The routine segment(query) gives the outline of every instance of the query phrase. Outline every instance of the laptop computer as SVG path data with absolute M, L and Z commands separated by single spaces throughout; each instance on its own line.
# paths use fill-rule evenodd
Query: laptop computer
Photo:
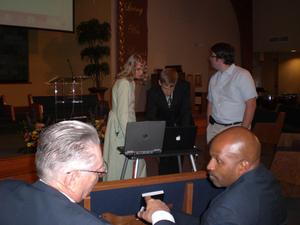
M 184 127 L 166 127 L 164 136 L 163 149 L 162 153 L 170 153 L 174 152 L 175 153 L 194 149 L 195 142 L 197 130 L 197 126 L 188 126 Z
M 125 156 L 144 155 L 159 154 L 162 150 L 164 133 L 165 129 L 165 121 L 144 121 L 142 122 L 128 122 L 126 127 L 125 144 L 124 148 L 120 150 Z

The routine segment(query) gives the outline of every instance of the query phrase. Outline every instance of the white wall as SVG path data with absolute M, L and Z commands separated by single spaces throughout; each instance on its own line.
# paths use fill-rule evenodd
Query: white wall
M 229 42 L 235 47 L 239 56 L 239 32 L 236 17 L 230 1 L 226 0 L 152 0 L 148 0 L 148 60 L 149 72 L 152 72 L 154 68 L 162 68 L 166 65 L 182 64 L 184 72 L 193 74 L 198 73 L 202 74 L 204 86 L 206 86 L 209 75 L 213 72 L 208 63 L 209 48 L 216 42 Z

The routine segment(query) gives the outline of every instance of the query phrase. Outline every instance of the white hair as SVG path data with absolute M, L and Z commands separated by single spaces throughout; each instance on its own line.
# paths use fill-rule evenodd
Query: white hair
M 40 135 L 38 143 L 35 161 L 38 175 L 42 179 L 46 180 L 57 177 L 62 173 L 77 169 L 86 169 L 89 167 L 93 166 L 94 160 L 94 154 L 89 147 L 92 144 L 99 145 L 100 141 L 97 132 L 93 126 L 79 121 L 63 121 L 52 125 L 43 130 Z

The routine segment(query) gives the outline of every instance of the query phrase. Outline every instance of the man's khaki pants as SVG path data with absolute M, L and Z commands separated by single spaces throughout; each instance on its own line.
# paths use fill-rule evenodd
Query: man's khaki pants
M 217 124 L 216 123 L 212 125 L 212 124 L 209 123 L 207 127 L 207 143 L 209 144 L 212 139 L 219 133 L 231 127 L 240 126 L 241 126 L 241 123 L 233 125 L 226 126 Z

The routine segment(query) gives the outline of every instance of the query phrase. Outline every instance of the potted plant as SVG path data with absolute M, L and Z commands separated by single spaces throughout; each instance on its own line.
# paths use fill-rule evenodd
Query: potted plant
M 109 40 L 111 35 L 110 31 L 110 27 L 109 23 L 105 22 L 101 23 L 96 19 L 92 19 L 87 21 L 83 21 L 77 26 L 76 31 L 79 44 L 86 46 L 80 53 L 82 60 L 86 60 L 88 63 L 84 69 L 84 74 L 93 77 L 95 80 L 95 86 L 88 89 L 93 93 L 98 93 L 102 94 L 103 99 L 104 92 L 108 89 L 101 86 L 101 76 L 109 74 L 109 65 L 103 60 L 110 55 L 110 49 L 107 43 Z

